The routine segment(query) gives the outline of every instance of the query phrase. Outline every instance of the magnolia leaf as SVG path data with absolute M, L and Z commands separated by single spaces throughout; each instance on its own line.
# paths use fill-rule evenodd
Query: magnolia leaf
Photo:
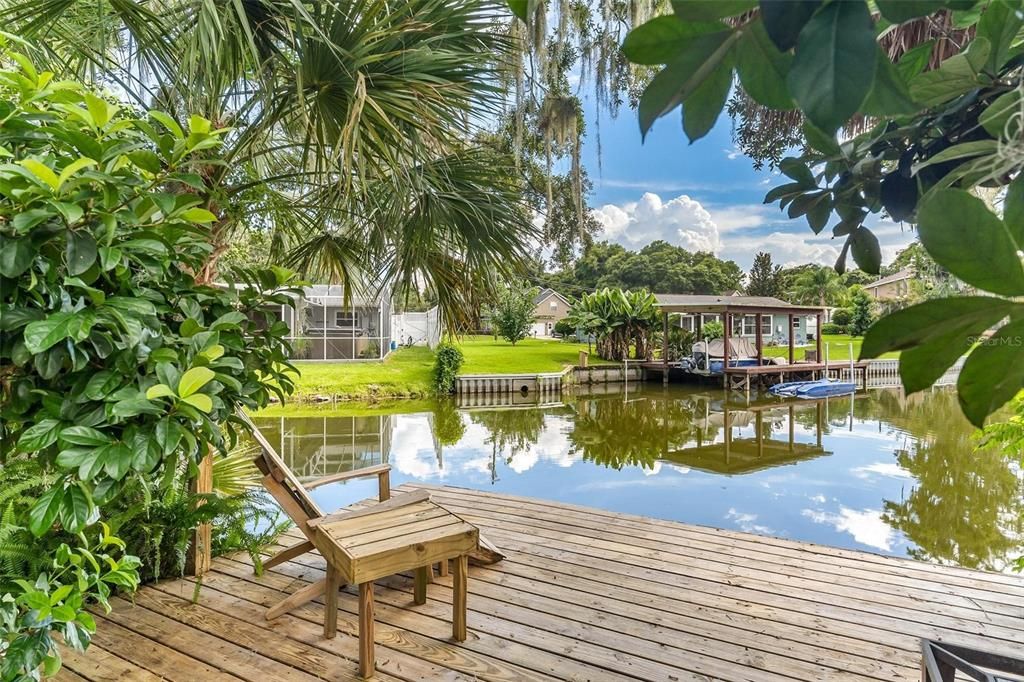
M 77 533 L 98 519 L 98 510 L 81 485 L 72 485 L 65 491 L 60 508 L 59 519 L 61 524 L 67 532 Z
M 876 358 L 887 352 L 905 350 L 934 340 L 949 332 L 952 327 L 977 327 L 981 332 L 1007 315 L 1024 313 L 1024 305 L 996 297 L 980 296 L 964 296 L 929 300 L 888 314 L 874 323 L 865 336 L 861 349 L 860 359 Z
M 791 54 L 780 52 L 768 36 L 762 21 L 753 21 L 743 27 L 741 37 L 737 45 L 737 65 L 740 80 L 744 90 L 755 101 L 770 108 L 784 110 L 792 109 L 795 105 L 787 90 L 786 78 L 792 63 L 793 58 Z
M 874 62 L 877 49 L 873 27 L 867 4 L 863 2 L 831 2 L 820 9 L 803 28 L 787 80 L 790 92 L 808 118 L 825 133 L 833 133 L 858 110 L 872 86 L 874 78 Z
M 1024 362 L 1020 362 L 1021 349 L 1024 337 L 1024 319 L 1018 319 L 1007 324 L 973 350 L 964 364 L 957 382 L 957 393 L 964 415 L 977 427 L 982 427 L 987 416 L 1011 399 L 1024 387 Z
M 215 373 L 207 367 L 194 367 L 185 372 L 180 379 L 178 386 L 178 396 L 182 398 L 186 398 L 194 394 L 209 382 L 214 379 Z
M 146 398 L 149 400 L 166 397 L 175 397 L 174 391 L 166 384 L 160 383 L 162 384 L 157 384 L 149 388 L 146 393 Z
M 27 324 L 24 333 L 24 341 L 26 348 L 30 353 L 37 354 L 46 350 L 67 337 L 70 332 L 70 323 L 76 314 L 68 312 L 58 312 L 52 314 L 45 319 Z
M 822 0 L 760 0 L 760 13 L 767 33 L 778 49 L 785 52 L 793 48 L 796 44 L 801 31 L 821 5 Z
M 60 433 L 59 438 L 62 443 L 66 443 L 72 445 L 97 447 L 111 443 L 110 437 L 97 429 L 85 426 L 75 425 L 63 429 Z
M 918 210 L 919 232 L 922 244 L 935 261 L 961 280 L 984 291 L 1010 296 L 1024 295 L 1024 271 L 1018 253 L 1019 247 L 1004 223 L 990 211 L 982 200 L 963 190 L 955 189 L 942 189 L 930 193 L 926 201 L 922 201 Z M 964 244 L 971 244 L 968 250 Z
M 725 55 L 731 42 L 730 37 L 737 34 L 726 32 L 700 35 L 691 40 L 687 48 L 680 53 L 660 72 L 649 83 L 640 99 L 638 107 L 638 117 L 642 136 L 645 137 L 656 119 L 670 112 L 692 93 L 714 69 Z
M 0 275 L 10 278 L 17 278 L 31 266 L 37 252 L 29 238 L 13 239 L 0 236 Z
M 653 19 L 633 29 L 626 37 L 622 45 L 622 52 L 632 63 L 650 65 L 665 64 L 673 60 L 681 51 L 685 50 L 694 36 L 701 34 L 720 32 L 728 30 L 726 26 L 719 22 L 684 22 L 671 15 L 665 15 Z
M 996 98 L 981 114 L 978 120 L 989 134 L 998 139 L 1016 139 L 1021 128 L 1022 118 L 1024 118 L 1024 103 L 1020 89 L 1015 89 Z M 1012 119 L 1013 125 L 1008 127 Z
M 54 190 L 58 189 L 60 182 L 58 176 L 49 167 L 35 159 L 24 159 L 18 163 L 26 169 L 36 178 Z
M 725 105 L 732 82 L 733 62 L 731 56 L 726 56 L 715 69 L 684 101 L 682 107 L 683 129 L 691 144 L 706 135 L 713 127 Z
M 97 254 L 97 244 L 91 233 L 84 229 L 82 230 L 68 232 L 66 252 L 68 270 L 71 275 L 79 275 L 84 273 L 96 262 Z
M 881 253 L 877 236 L 867 228 L 862 226 L 853 232 L 849 238 L 851 243 L 850 251 L 858 267 L 863 271 L 869 274 L 878 274 L 881 266 Z
M 861 106 L 861 112 L 873 116 L 896 116 L 915 113 L 919 108 L 912 100 L 908 87 L 898 69 L 892 63 L 885 52 L 879 47 L 876 51 L 874 80 L 871 89 Z
M 672 6 L 676 17 L 686 22 L 712 21 L 740 14 L 748 11 L 757 5 L 757 0 L 715 0 L 711 3 L 707 0 L 672 0 Z
M 39 497 L 29 511 L 29 529 L 36 537 L 40 537 L 51 529 L 60 512 L 64 494 L 64 489 L 61 483 L 57 482 Z
M 197 393 L 184 398 L 184 402 L 194 407 L 204 413 L 208 413 L 212 411 L 213 407 L 212 399 L 208 395 Z

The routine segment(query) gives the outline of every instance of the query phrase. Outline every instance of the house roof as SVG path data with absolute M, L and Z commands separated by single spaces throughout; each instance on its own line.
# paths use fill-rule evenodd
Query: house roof
M 725 295 L 656 294 L 657 306 L 665 312 L 676 313 L 719 312 L 733 311 L 737 312 L 811 314 L 816 314 L 824 310 L 822 307 L 794 305 L 774 297 Z
M 550 288 L 543 288 L 534 298 L 533 303 L 535 306 L 540 304 L 553 295 L 559 298 L 568 305 L 571 305 L 571 302 L 558 292 Z
M 910 268 L 905 268 L 891 275 L 879 279 L 866 285 L 865 288 L 874 288 L 901 281 L 914 278 L 916 273 Z

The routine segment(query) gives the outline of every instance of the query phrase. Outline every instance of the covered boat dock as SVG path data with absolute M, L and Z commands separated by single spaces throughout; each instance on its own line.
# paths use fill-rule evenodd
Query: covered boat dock
M 721 377 L 725 388 L 749 391 L 752 384 L 763 383 L 768 385 L 784 381 L 821 378 L 849 370 L 850 365 L 830 366 L 823 361 L 823 345 L 821 335 L 825 307 L 794 305 L 773 297 L 656 294 L 657 304 L 663 319 L 663 338 L 660 360 L 642 363 L 647 377 L 660 375 L 666 385 L 675 370 L 698 375 Z M 672 315 L 693 316 L 695 336 L 700 340 L 705 316 L 721 317 L 724 329 L 724 347 L 722 367 L 720 371 L 713 368 L 683 370 L 681 364 L 668 362 L 670 319 Z M 765 338 L 763 323 L 765 319 L 781 316 L 787 321 L 785 342 L 788 346 L 787 357 L 766 359 L 764 354 Z M 816 319 L 815 350 L 814 361 L 797 361 L 795 355 L 796 340 L 794 330 L 795 324 L 801 316 Z M 754 321 L 754 343 L 756 363 L 740 363 L 735 347 L 745 343 L 742 335 L 735 333 L 738 329 L 742 331 L 742 319 L 751 317 Z M 863 380 L 866 363 L 854 363 L 853 370 Z

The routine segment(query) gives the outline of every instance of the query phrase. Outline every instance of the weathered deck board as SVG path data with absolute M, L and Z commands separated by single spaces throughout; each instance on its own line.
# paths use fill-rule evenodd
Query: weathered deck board
M 470 568 L 469 639 L 457 644 L 450 640 L 451 576 L 435 578 L 424 606 L 414 606 L 412 576 L 396 576 L 376 582 L 378 680 L 716 680 L 760 682 L 803 680 L 917 680 L 921 636 L 985 647 L 1024 657 L 1024 579 L 615 513 L 550 502 L 454 488 L 430 487 L 435 500 L 481 528 L 509 557 L 498 565 Z M 198 604 L 192 604 L 193 580 L 170 581 L 141 589 L 134 606 L 117 599 L 114 613 L 102 618 L 94 649 L 67 658 L 65 680 L 205 679 L 256 680 L 357 679 L 357 595 L 351 586 L 340 596 L 337 640 L 322 639 L 323 604 L 321 599 L 269 623 L 262 617 L 267 606 L 325 573 L 323 558 L 312 552 L 256 577 L 246 559 L 220 558 L 203 581 Z M 297 537 L 291 532 L 280 543 L 288 545 Z

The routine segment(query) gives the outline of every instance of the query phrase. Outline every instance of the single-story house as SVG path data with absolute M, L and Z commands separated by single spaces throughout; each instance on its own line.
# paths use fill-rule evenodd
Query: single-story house
M 543 288 L 534 298 L 534 311 L 535 321 L 532 332 L 533 336 L 548 337 L 553 336 L 555 323 L 567 317 L 572 305 L 568 299 L 556 291 L 550 288 Z
M 345 299 L 345 287 L 341 285 L 313 285 L 304 288 L 303 295 L 297 299 L 294 307 L 281 305 L 279 315 L 288 325 L 291 332 L 288 337 L 293 349 L 293 359 L 330 360 L 372 360 L 385 358 L 390 351 L 392 334 L 390 291 L 385 291 L 377 296 L 366 296 L 350 293 L 349 300 Z
M 879 279 L 863 286 L 865 290 L 875 301 L 893 301 L 904 298 L 910 294 L 911 283 L 917 276 L 912 268 L 905 268 L 891 275 Z
M 756 312 L 733 315 L 733 336 L 745 338 L 753 343 L 759 333 L 764 345 L 788 345 L 790 333 L 794 335 L 794 345 L 804 345 L 813 339 L 808 327 L 811 315 L 803 314 L 792 315 L 792 326 L 789 313 L 776 311 L 780 309 L 792 308 L 791 304 L 773 297 L 742 296 L 734 294 L 721 296 L 709 295 L 666 295 L 658 294 L 659 304 L 669 304 L 686 308 L 714 307 L 726 304 L 730 307 L 753 310 L 766 309 L 761 315 L 760 329 L 758 329 Z M 692 312 L 675 315 L 671 318 L 679 327 L 695 332 L 706 323 L 713 321 L 722 322 L 722 314 L 715 312 Z M 698 325 L 698 315 L 702 319 Z

